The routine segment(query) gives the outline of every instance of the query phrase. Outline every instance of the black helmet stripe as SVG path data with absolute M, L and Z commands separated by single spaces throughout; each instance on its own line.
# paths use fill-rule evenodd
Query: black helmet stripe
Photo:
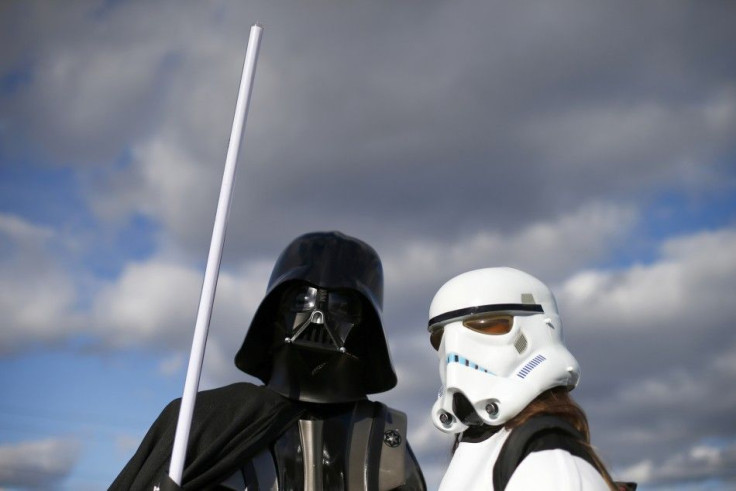
M 428 327 L 430 330 L 434 325 L 442 323 L 452 319 L 470 316 L 471 315 L 493 312 L 519 312 L 536 312 L 540 313 L 544 311 L 540 304 L 491 304 L 465 308 L 452 311 L 439 315 L 429 320 Z

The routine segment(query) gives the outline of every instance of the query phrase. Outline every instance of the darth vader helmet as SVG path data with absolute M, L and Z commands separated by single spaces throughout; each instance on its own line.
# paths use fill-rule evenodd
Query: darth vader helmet
M 375 250 L 366 243 L 338 232 L 316 232 L 299 236 L 282 252 L 273 269 L 266 294 L 255 314 L 242 346 L 235 358 L 235 364 L 241 370 L 258 378 L 274 390 L 290 398 L 309 402 L 330 403 L 363 399 L 367 394 L 387 391 L 397 384 L 381 320 L 383 288 L 383 277 L 381 261 Z
M 430 305 L 429 322 L 430 339 L 438 354 L 442 388 L 432 411 L 432 421 L 440 430 L 450 433 L 458 433 L 473 425 L 500 426 L 515 416 L 540 394 L 550 388 L 562 386 L 572 390 L 578 382 L 580 373 L 578 363 L 564 345 L 561 321 L 554 296 L 549 288 L 538 279 L 524 272 L 510 268 L 487 268 L 468 272 L 451 279 L 440 288 Z

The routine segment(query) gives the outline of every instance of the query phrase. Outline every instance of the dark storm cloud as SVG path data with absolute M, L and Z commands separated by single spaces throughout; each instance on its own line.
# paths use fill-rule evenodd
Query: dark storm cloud
M 728 4 L 701 6 L 651 4 L 593 5 L 583 3 L 502 5 L 465 1 L 451 6 L 423 4 L 423 9 L 377 4 L 327 8 L 257 5 L 236 15 L 224 14 L 221 6 L 197 7 L 191 17 L 175 16 L 163 28 L 153 20 L 130 28 L 144 11 L 128 3 L 101 10 L 97 3 L 77 4 L 77 14 L 64 14 L 57 25 L 40 13 L 33 33 L 48 27 L 61 42 L 45 45 L 22 35 L 24 43 L 35 48 L 36 64 L 31 64 L 31 89 L 21 84 L 22 105 L 14 110 L 37 122 L 27 124 L 25 139 L 39 139 L 65 162 L 86 162 L 95 155 L 120 156 L 147 131 L 176 126 L 178 135 L 163 141 L 208 169 L 194 221 L 162 223 L 184 242 L 204 243 L 214 203 L 247 29 L 237 23 L 241 17 L 258 17 L 266 28 L 233 216 L 242 224 L 229 235 L 236 251 L 280 247 L 286 235 L 261 234 L 252 246 L 249 231 L 270 230 L 269 223 L 280 223 L 279 230 L 304 230 L 353 224 L 401 237 L 463 233 L 482 227 L 512 231 L 528 220 L 548 219 L 591 199 L 635 199 L 692 184 L 693 179 L 718 180 L 718 158 L 733 149 L 734 64 L 727 52 L 735 37 L 725 26 L 734 9 Z M 82 36 L 61 38 L 65 21 L 68 27 L 88 22 L 96 28 Z M 169 5 L 147 6 L 146 15 L 166 15 Z
M 242 214 L 250 228 L 260 229 L 263 221 L 285 223 L 287 229 L 311 229 L 327 221 L 342 224 L 354 221 L 401 236 L 452 234 L 484 227 L 511 231 L 527 220 L 547 219 L 591 199 L 639 199 L 642 194 L 693 185 L 693 179 L 717 180 L 717 159 L 732 148 L 734 93 L 730 80 L 733 70 L 725 47 L 734 41 L 726 31 L 706 36 L 711 21 L 720 24 L 727 13 L 716 9 L 691 18 L 687 8 L 670 6 L 661 18 L 651 6 L 633 12 L 582 5 L 564 11 L 542 6 L 501 8 L 465 5 L 435 10 L 415 24 L 380 24 L 380 37 L 370 30 L 373 24 L 352 19 L 352 36 L 324 44 L 305 42 L 296 70 L 289 67 L 291 59 L 268 53 L 284 75 L 276 90 L 254 110 L 250 144 L 256 148 L 255 167 L 243 185 Z M 256 133 L 257 117 L 273 109 L 283 118 L 285 131 L 276 136 Z M 697 53 L 702 51 L 722 62 L 705 65 Z M 307 33 L 294 26 L 297 37 L 308 41 Z M 682 38 L 685 29 L 701 35 Z M 718 108 L 726 105 L 726 115 L 719 119 Z

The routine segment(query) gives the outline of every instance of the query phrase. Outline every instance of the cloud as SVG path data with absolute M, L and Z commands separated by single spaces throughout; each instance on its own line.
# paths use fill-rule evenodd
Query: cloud
M 610 190 L 613 184 L 620 183 L 635 189 L 634 179 L 651 187 L 658 179 L 663 184 L 670 184 L 672 179 L 688 179 L 687 185 L 712 186 L 717 172 L 711 165 L 702 165 L 713 161 L 713 148 L 721 148 L 728 145 L 728 138 L 736 123 L 736 90 L 724 90 L 699 101 L 637 101 L 626 104 L 616 101 L 606 101 L 599 105 L 589 103 L 536 118 L 525 127 L 526 141 L 535 148 L 537 153 L 552 161 L 560 173 L 557 179 L 574 178 L 574 172 L 593 172 L 598 184 Z
M 69 11 L 27 6 L 22 38 L 34 55 L 30 76 L 12 110 L 19 121 L 32 118 L 18 131 L 48 147 L 64 165 L 78 166 L 90 205 L 102 219 L 142 213 L 163 227 L 158 239 L 193 253 L 202 249 L 210 229 L 244 50 L 243 18 L 260 15 L 266 27 L 233 215 L 239 221 L 228 236 L 240 260 L 250 251 L 275 249 L 288 239 L 285 231 L 353 227 L 381 240 L 388 234 L 398 239 L 466 235 L 480 224 L 504 233 L 515 232 L 529 221 L 548 221 L 592 201 L 607 201 L 622 191 L 630 196 L 661 189 L 674 179 L 682 185 L 734 182 L 716 161 L 729 147 L 735 116 L 734 91 L 723 74 L 711 68 L 688 80 L 702 97 L 682 100 L 675 89 L 654 93 L 646 87 L 676 83 L 680 78 L 649 79 L 654 60 L 681 73 L 689 63 L 699 64 L 698 50 L 665 30 L 659 43 L 645 42 L 644 21 L 634 22 L 616 8 L 575 7 L 573 16 L 466 1 L 449 8 L 428 4 L 419 20 L 411 10 L 394 6 L 390 22 L 379 5 L 328 10 L 292 7 L 287 14 L 282 7 L 258 3 L 229 12 L 214 4 L 192 6 L 186 14 L 171 16 L 169 1 L 146 7 L 130 4 L 76 3 Z M 707 37 L 699 40 L 702 52 L 713 53 L 729 43 Z M 689 22 L 710 25 L 722 17 L 715 7 Z M 663 21 L 679 25 L 690 18 L 683 9 L 671 9 Z M 466 29 L 467 18 L 475 18 L 488 13 L 488 29 Z M 436 34 L 436 24 L 454 30 L 453 43 Z M 609 34 L 593 42 L 581 42 L 589 31 Z M 280 223 L 280 228 L 254 238 L 251 230 L 270 230 L 269 223 Z M 465 56 L 456 56 L 455 45 L 465 46 Z M 626 82 L 607 92 L 612 79 Z M 515 29 L 520 21 L 534 29 Z
M 181 349 L 191 342 L 204 272 L 200 267 L 182 262 L 180 257 L 155 256 L 148 259 L 125 264 L 119 275 L 110 279 L 92 278 L 68 270 L 63 266 L 64 254 L 75 244 L 66 244 L 66 237 L 50 227 L 37 225 L 14 215 L 0 214 L 0 250 L 4 251 L 0 263 L 0 307 L 3 311 L 7 328 L 0 331 L 2 353 L 20 352 L 32 346 L 42 346 L 67 341 L 81 334 L 93 335 L 90 342 L 111 349 L 124 349 L 134 347 Z M 264 291 L 271 265 L 256 261 L 221 271 L 212 322 L 225 325 L 216 333 L 227 345 L 245 332 L 244 320 L 250 317 Z M 176 369 L 172 359 L 161 367 L 166 373 Z
M 98 332 L 113 345 L 123 347 L 137 346 L 161 341 L 173 332 L 192 322 L 196 311 L 198 287 L 201 279 L 196 270 L 178 265 L 151 261 L 153 262 L 129 264 L 116 282 L 103 287 L 95 300 L 93 315 Z
M 724 444 L 697 443 L 681 451 L 676 452 L 664 461 L 655 463 L 650 460 L 645 460 L 620 471 L 621 479 L 634 481 L 643 484 L 673 484 L 679 482 L 687 482 L 700 483 L 707 481 L 720 483 L 725 486 L 734 483 L 733 469 L 736 464 L 736 444 L 732 441 Z
M 107 349 L 140 348 L 169 351 L 188 350 L 194 329 L 204 273 L 201 269 L 156 257 L 145 261 L 128 264 L 119 277 L 100 288 L 90 312 L 90 330 L 100 337 Z M 221 270 L 218 280 L 216 297 L 211 324 L 208 350 L 215 350 L 219 342 L 229 346 L 244 334 L 246 329 L 245 320 L 249 319 L 260 301 L 264 291 L 270 267 L 256 262 L 235 270 Z M 177 363 L 171 360 L 161 366 L 165 371 L 175 369 Z
M 166 104 L 168 91 L 166 87 L 176 75 L 184 75 L 178 71 L 182 45 L 190 37 L 194 46 L 200 46 L 199 51 L 212 47 L 212 42 L 198 34 L 199 16 L 167 16 L 167 5 L 161 4 L 144 8 L 122 4 L 107 7 L 97 1 L 83 1 L 62 9 L 36 2 L 28 2 L 13 7 L 24 21 L 25 29 L 15 33 L 30 60 L 16 59 L 16 63 L 29 74 L 26 82 L 17 87 L 15 100 L 8 103 L 19 117 L 14 120 L 12 130 L 22 143 L 36 142 L 36 151 L 48 160 L 59 161 L 66 165 L 98 166 L 100 161 L 115 160 L 130 141 L 140 137 L 156 125 L 162 105 Z M 162 24 L 155 19 L 165 15 L 170 21 Z
M 127 217 L 135 215 L 147 217 L 165 228 L 158 236 L 161 247 L 171 244 L 196 244 L 198 251 L 207 244 L 207 233 L 211 231 L 222 172 L 222 167 L 203 164 L 181 136 L 164 132 L 148 140 L 137 143 L 130 151 L 130 162 L 123 170 L 115 169 L 104 178 L 90 183 L 90 204 L 94 213 L 103 221 L 112 221 L 124 222 Z
M 20 346 L 22 341 L 63 340 L 82 332 L 96 336 L 107 349 L 123 349 L 145 347 L 156 350 L 186 350 L 191 340 L 203 276 L 201 268 L 183 262 L 175 255 L 160 255 L 126 264 L 118 276 L 108 280 L 97 280 L 94 294 L 84 309 L 78 306 L 81 290 L 54 262 L 54 257 L 41 247 L 54 234 L 50 229 L 40 228 L 15 218 L 7 221 L 6 229 L 22 230 L 13 237 L 17 244 L 21 237 L 31 236 L 38 246 L 18 248 L 27 263 L 44 267 L 33 275 L 5 274 L 2 281 L 8 293 L 5 297 L 12 324 L 20 327 L 7 333 L 5 347 Z M 597 205 L 560 218 L 556 222 L 533 224 L 515 235 L 504 238 L 496 234 L 479 233 L 453 246 L 414 241 L 398 245 L 383 255 L 387 286 L 392 292 L 392 297 L 423 304 L 429 301 L 430 291 L 451 275 L 466 269 L 486 266 L 490 257 L 498 264 L 527 261 L 551 275 L 559 275 L 576 264 L 588 262 L 606 254 L 609 244 L 617 241 L 616 236 L 629 228 L 636 217 L 631 210 L 605 205 Z M 263 295 L 272 264 L 270 257 L 223 269 L 220 274 L 208 353 L 208 362 L 214 372 L 229 376 L 232 356 L 232 346 L 241 343 L 248 321 Z M 406 329 L 399 327 L 404 319 L 394 319 L 392 315 L 407 311 L 407 307 L 388 298 L 391 305 L 387 329 L 390 334 L 398 334 Z M 7 271 L 18 267 L 19 255 L 3 263 Z M 424 317 L 423 308 L 412 313 L 412 319 Z M 169 372 L 176 369 L 174 363 L 166 363 L 163 369 Z M 533 248 L 538 250 L 537 259 L 528 259 Z M 572 250 L 579 251 L 573 255 L 566 255 Z
M 438 278 L 453 276 L 467 270 L 493 265 L 526 263 L 526 267 L 535 271 L 541 276 L 557 276 L 565 272 L 599 259 L 609 254 L 613 244 L 619 243 L 629 233 L 637 218 L 635 211 L 630 208 L 601 203 L 588 203 L 583 207 L 566 214 L 561 214 L 548 221 L 527 223 L 519 230 L 510 234 L 484 230 L 466 236 L 454 237 L 446 243 L 438 243 L 425 240 L 415 240 L 399 250 L 401 254 L 388 254 L 385 267 L 389 281 L 422 283 L 429 276 Z M 426 275 L 417 277 L 416 272 Z
M 4 324 L 10 327 L 0 331 L 1 344 L 0 352 L 11 352 L 36 343 L 50 343 L 72 335 L 82 329 L 81 319 L 76 310 L 76 288 L 69 274 L 60 267 L 50 250 L 50 244 L 58 235 L 51 227 L 39 226 L 14 215 L 0 214 L 0 248 L 4 253 L 0 263 L 0 307 L 5 317 Z
M 681 334 L 689 334 L 696 325 L 699 337 L 710 329 L 720 331 L 720 323 L 736 314 L 728 295 L 736 288 L 736 257 L 726 252 L 736 246 L 736 231 L 730 228 L 720 230 L 666 240 L 660 247 L 660 258 L 652 265 L 635 265 L 626 271 L 584 271 L 576 274 L 561 286 L 558 295 L 576 324 L 591 329 L 611 331 L 615 322 L 617 331 L 631 331 L 661 334 L 661 330 L 679 329 Z M 708 312 L 707 318 L 701 313 Z
M 378 247 L 383 261 L 386 281 L 385 311 L 389 330 L 416 329 L 426 325 L 426 317 L 430 301 L 441 285 L 452 277 L 465 271 L 492 266 L 509 266 L 528 271 L 550 283 L 563 278 L 571 271 L 605 260 L 627 239 L 640 218 L 633 208 L 606 203 L 590 203 L 568 213 L 555 216 L 546 221 L 528 222 L 514 232 L 506 233 L 497 230 L 480 228 L 476 231 L 463 235 L 451 235 L 435 238 L 427 237 L 413 237 L 405 241 L 387 241 Z
M 35 225 L 16 216 L 5 213 L 0 213 L 0 233 L 4 235 L 9 241 L 20 242 L 28 244 L 40 244 L 52 237 L 54 233 L 52 229 L 48 227 Z
M 79 442 L 73 439 L 52 438 L 43 440 L 4 444 L 0 445 L 0 486 L 36 489 L 49 489 L 58 488 L 63 481 L 70 473 L 78 461 L 81 448 Z

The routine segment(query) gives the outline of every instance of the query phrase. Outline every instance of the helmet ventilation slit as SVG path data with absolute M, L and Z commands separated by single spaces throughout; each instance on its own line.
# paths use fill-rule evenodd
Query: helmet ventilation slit
M 518 353 L 521 354 L 525 351 L 528 345 L 528 343 L 527 338 L 523 335 L 525 334 L 521 333 L 514 343 L 514 345 Z
M 524 379 L 530 373 L 539 365 L 547 359 L 542 355 L 537 355 L 520 370 L 517 374 L 518 377 Z

